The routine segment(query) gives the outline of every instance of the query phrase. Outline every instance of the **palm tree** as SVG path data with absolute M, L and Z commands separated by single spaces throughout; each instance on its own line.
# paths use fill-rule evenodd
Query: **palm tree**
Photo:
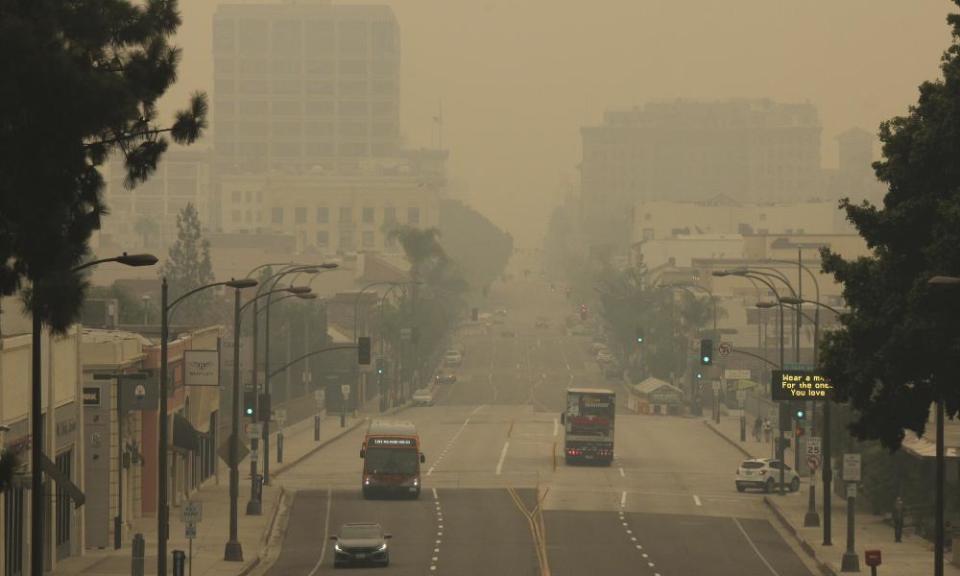
M 138 234 L 141 239 L 142 247 L 147 248 L 152 247 L 154 240 L 160 229 L 159 225 L 155 219 L 149 216 L 142 216 L 134 223 L 134 232 Z

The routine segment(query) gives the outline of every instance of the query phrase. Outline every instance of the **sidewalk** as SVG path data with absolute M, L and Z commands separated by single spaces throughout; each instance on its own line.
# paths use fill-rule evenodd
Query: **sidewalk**
M 245 458 L 240 464 L 240 495 L 238 501 L 238 536 L 243 552 L 243 562 L 229 562 L 222 560 L 229 535 L 229 468 L 219 460 L 218 477 L 213 478 L 190 496 L 192 501 L 202 503 L 202 518 L 197 527 L 197 536 L 193 541 L 192 572 L 194 576 L 246 575 L 259 564 L 275 525 L 277 513 L 285 496 L 281 481 L 272 481 L 270 486 L 264 486 L 262 497 L 262 515 L 246 516 L 246 505 L 250 495 L 249 459 Z M 156 574 L 156 546 L 157 522 L 155 516 L 131 521 L 122 550 L 87 550 L 84 556 L 67 558 L 59 563 L 53 575 L 127 575 L 131 573 L 132 534 L 142 533 L 146 542 L 145 574 Z M 314 422 L 312 417 L 284 428 L 284 462 L 276 464 L 276 434 L 271 434 L 271 476 L 282 473 L 336 439 L 362 425 L 368 417 L 376 413 L 376 404 L 372 404 L 374 412 L 368 411 L 369 403 L 364 412 L 347 417 L 345 428 L 340 427 L 339 415 L 324 416 L 319 441 L 314 440 Z M 185 536 L 185 527 L 181 520 L 181 507 L 171 505 L 168 550 L 168 570 L 172 571 L 172 550 L 189 551 L 189 542 Z
M 903 543 L 895 543 L 892 526 L 878 516 L 858 512 L 855 517 L 855 549 L 859 557 L 861 573 L 869 573 L 870 569 L 864 564 L 863 550 L 874 549 L 882 551 L 882 563 L 877 573 L 899 576 L 927 576 L 933 573 L 933 544 L 915 535 L 908 529 L 904 530 Z M 765 502 L 787 530 L 796 537 L 802 548 L 818 563 L 825 574 L 840 574 L 841 557 L 846 549 L 846 500 L 834 494 L 832 501 L 832 546 L 823 546 L 823 527 L 804 528 L 803 523 L 808 506 L 809 478 L 805 478 L 799 494 L 789 494 L 783 497 L 773 494 L 765 496 Z M 747 457 L 770 457 L 770 444 L 754 441 L 748 428 L 746 442 L 740 442 L 739 418 L 735 416 L 724 416 L 718 425 L 708 419 L 704 421 L 707 426 L 737 448 Z M 960 568 L 951 563 L 952 557 L 948 551 L 944 559 L 944 575 L 949 576 L 960 576 Z M 816 507 L 823 523 L 821 476 L 816 474 Z M 792 452 L 787 450 L 786 461 L 792 466 Z

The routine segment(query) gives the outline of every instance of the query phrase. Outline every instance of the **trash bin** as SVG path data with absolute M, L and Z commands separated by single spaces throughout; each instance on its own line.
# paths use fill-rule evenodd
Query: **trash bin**
M 186 555 L 184 551 L 180 550 L 175 550 L 172 552 L 173 562 L 173 576 L 185 576 L 186 559 Z

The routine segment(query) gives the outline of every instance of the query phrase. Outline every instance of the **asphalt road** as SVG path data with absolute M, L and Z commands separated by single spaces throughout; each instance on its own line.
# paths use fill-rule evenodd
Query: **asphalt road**
M 741 455 L 706 428 L 701 419 L 618 414 L 614 464 L 609 467 L 568 467 L 554 457 L 563 440 L 558 420 L 566 388 L 572 385 L 610 386 L 625 398 L 625 389 L 617 381 L 605 381 L 589 352 L 590 338 L 565 335 L 558 326 L 577 306 L 540 279 L 518 280 L 494 287 L 487 309 L 507 308 L 507 318 L 487 331 L 463 331 L 457 338 L 466 350 L 457 383 L 439 389 L 436 406 L 409 409 L 401 416 L 417 424 L 427 461 L 424 467 L 424 490 L 419 501 L 363 500 L 359 494 L 361 429 L 352 432 L 279 477 L 286 487 L 296 491 L 281 552 L 269 575 L 332 574 L 332 546 L 327 538 L 342 522 L 375 520 L 392 533 L 390 568 L 349 570 L 349 574 L 531 575 L 619 575 L 808 576 L 813 574 L 775 528 L 759 494 L 737 494 L 732 478 Z M 550 319 L 552 328 L 535 328 L 538 315 Z

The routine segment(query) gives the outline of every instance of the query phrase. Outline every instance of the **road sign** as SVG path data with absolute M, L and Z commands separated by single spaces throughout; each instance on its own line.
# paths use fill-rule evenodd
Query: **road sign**
M 217 451 L 218 454 L 223 461 L 229 465 L 231 464 L 230 459 L 230 440 L 229 438 L 220 445 Z M 249 454 L 249 450 L 243 442 L 238 442 L 237 464 L 241 461 Z
M 262 433 L 262 423 L 258 422 L 252 423 L 246 423 L 245 428 L 246 434 L 248 439 L 256 439 L 261 437 Z
M 197 538 L 197 524 L 193 522 L 189 522 L 185 524 L 185 537 L 190 540 Z
M 717 348 L 719 355 L 725 357 L 730 355 L 733 349 L 732 343 L 728 342 L 720 342 Z
M 807 456 L 815 456 L 819 457 L 822 453 L 821 448 L 821 437 L 812 437 L 807 438 L 807 444 L 806 448 Z
M 846 496 L 849 498 L 855 498 L 857 495 L 857 484 L 854 482 L 848 482 L 846 489 Z
M 286 410 L 278 408 L 279 409 L 274 409 L 273 414 L 273 419 L 278 422 L 282 425 L 286 421 L 287 415 Z
M 882 555 L 880 550 L 864 550 L 865 561 L 866 565 L 872 567 L 878 566 L 882 564 Z
M 202 521 L 202 503 L 195 501 L 186 501 L 181 509 L 181 520 L 185 523 L 196 523 Z
M 821 465 L 821 457 L 818 455 L 814 456 L 808 456 L 807 461 L 808 467 L 812 470 L 810 471 L 815 471 L 819 469 Z
M 719 393 L 721 389 L 721 382 L 719 381 L 713 381 L 712 385 L 714 393 Z
M 316 390 L 314 393 L 314 397 L 315 401 L 318 405 L 322 405 L 325 401 L 325 392 L 322 390 Z
M 724 375 L 725 379 L 730 380 L 749 380 L 751 377 L 751 370 L 747 369 L 724 369 Z
M 842 464 L 842 479 L 847 482 L 857 482 L 861 481 L 861 454 L 844 454 Z
M 833 398 L 834 388 L 829 379 L 822 375 L 807 371 L 783 370 L 773 370 L 771 376 L 771 384 L 772 400 L 777 402 L 795 400 L 806 400 L 823 401 Z
M 350 397 L 351 387 L 349 384 L 345 384 L 341 385 L 341 393 L 342 397 L 346 399 Z

